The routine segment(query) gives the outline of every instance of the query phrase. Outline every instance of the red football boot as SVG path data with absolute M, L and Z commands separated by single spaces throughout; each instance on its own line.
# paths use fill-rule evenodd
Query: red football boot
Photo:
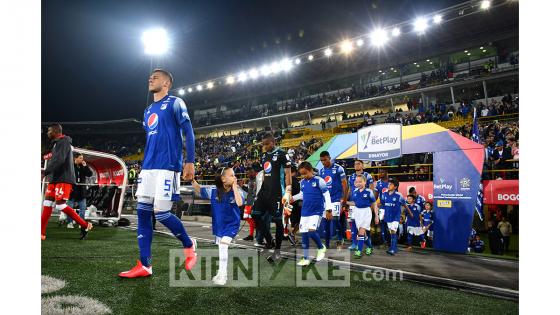
M 137 259 L 137 264 L 130 270 L 119 273 L 119 276 L 123 278 L 133 278 L 144 277 L 148 277 L 152 275 L 152 267 L 147 267 L 143 266 L 139 259 L 138 261 Z
M 196 240 L 192 238 L 192 243 L 193 243 L 192 247 L 188 248 L 184 248 L 185 262 L 185 268 L 187 271 L 192 270 L 196 264 L 197 260 L 196 248 L 197 244 Z

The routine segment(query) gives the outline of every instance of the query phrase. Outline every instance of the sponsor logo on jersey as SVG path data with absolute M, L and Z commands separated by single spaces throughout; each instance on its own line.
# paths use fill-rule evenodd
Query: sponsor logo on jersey
M 155 113 L 153 113 L 149 116 L 148 121 L 148 127 L 152 130 L 156 128 L 158 124 L 159 118 L 158 120 L 158 115 Z
M 263 168 L 266 173 L 270 173 L 270 172 L 272 169 L 272 164 L 268 161 L 267 160 L 264 164 Z
M 324 179 L 327 185 L 332 185 L 333 181 L 332 177 L 328 175 L 324 178 Z

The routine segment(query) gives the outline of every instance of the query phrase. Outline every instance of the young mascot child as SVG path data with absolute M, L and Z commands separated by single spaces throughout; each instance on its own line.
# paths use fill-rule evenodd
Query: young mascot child
M 377 207 L 375 207 L 375 200 L 374 192 L 370 189 L 366 187 L 366 177 L 361 174 L 357 176 L 356 175 L 355 184 L 356 189 L 353 191 L 351 201 L 348 202 L 349 205 L 354 205 L 354 222 L 358 230 L 357 245 L 358 248 L 355 250 L 354 255 L 357 259 L 361 257 L 365 239 L 371 239 L 366 235 L 366 231 L 370 231 L 373 210 L 375 214 L 375 225 L 379 224 L 379 219 Z M 370 255 L 374 251 L 370 241 L 366 250 L 366 255 Z

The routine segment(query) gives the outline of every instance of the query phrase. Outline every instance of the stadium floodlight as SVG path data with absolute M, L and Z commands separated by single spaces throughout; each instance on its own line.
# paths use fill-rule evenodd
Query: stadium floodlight
M 481 45 L 480 50 L 483 50 L 485 48 L 482 46 Z
M 212 89 L 214 87 L 214 83 L 212 82 L 208 82 L 207 84 L 207 88 L 210 89 Z
M 311 53 L 308 57 L 308 60 L 311 61 L 315 58 L 314 57 Z
M 326 56 L 328 57 L 332 55 L 332 50 L 331 48 L 327 48 L 327 50 L 326 48 L 324 52 L 325 56 Z
M 266 77 L 267 76 L 271 73 L 271 70 L 269 66 L 265 64 L 266 65 L 263 65 L 260 69 L 261 75 Z
M 299 65 L 301 62 L 300 58 L 296 58 L 294 62 L 295 62 L 295 64 Z
M 233 84 L 235 82 L 235 78 L 232 76 L 228 76 L 226 79 L 226 83 L 229 84 Z
M 430 62 L 430 59 L 427 59 L 426 62 Z
M 193 89 L 190 87 L 186 90 L 190 93 L 192 93 Z
M 382 73 L 382 70 L 379 70 L 379 73 Z
M 164 54 L 168 51 L 169 45 L 169 41 L 166 30 L 162 28 L 158 28 L 146 31 L 142 34 L 142 41 L 144 45 L 145 50 L 144 50 L 146 54 L 151 55 L 160 55 Z
M 382 29 L 378 29 L 374 31 L 370 34 L 370 35 L 372 42 L 372 44 L 378 47 L 380 47 L 384 45 L 388 40 L 389 39 L 386 31 Z
M 401 33 L 400 29 L 398 27 L 394 27 L 396 28 L 393 28 L 392 32 L 392 36 L 394 37 L 398 37 Z
M 244 72 L 240 72 L 238 76 L 238 81 L 242 82 L 246 81 L 247 77 L 247 74 Z
M 273 62 L 270 67 L 270 69 L 272 74 L 276 74 L 276 73 L 280 72 L 281 68 L 281 64 L 278 62 Z
M 351 41 L 347 40 L 344 40 L 340 45 L 341 52 L 345 54 L 349 54 L 353 50 L 353 46 Z
M 179 92 L 180 95 L 184 95 L 185 94 L 185 90 L 184 89 L 180 89 Z
M 258 78 L 259 76 L 259 72 L 256 68 L 252 68 L 249 72 L 249 74 L 250 78 L 254 80 Z
M 484 48 L 483 53 L 486 53 L 487 50 L 485 49 Z
M 481 1 L 480 8 L 484 10 L 488 10 L 490 8 L 491 2 L 488 0 L 483 0 L 485 1 Z
M 439 14 L 438 14 L 434 16 L 433 20 L 435 24 L 440 24 L 442 21 L 442 16 Z
M 422 34 L 428 27 L 428 22 L 425 18 L 421 17 L 419 18 L 417 18 L 414 23 L 414 29 L 417 33 Z
M 463 51 L 466 53 L 468 53 L 468 50 Z
M 356 43 L 358 47 L 361 47 L 364 43 L 363 39 L 358 39 Z
M 282 70 L 282 71 L 287 72 L 291 70 L 293 66 L 292 62 L 287 58 L 285 58 L 280 62 L 280 66 Z
M 202 91 L 203 88 L 202 85 L 200 85 L 200 84 L 196 86 L 197 91 Z

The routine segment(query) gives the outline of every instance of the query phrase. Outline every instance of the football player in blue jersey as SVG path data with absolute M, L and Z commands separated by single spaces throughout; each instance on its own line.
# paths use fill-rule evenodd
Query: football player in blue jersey
M 152 213 L 155 212 L 155 218 L 172 232 L 181 242 L 184 249 L 186 270 L 191 270 L 196 263 L 196 244 L 188 235 L 180 219 L 175 216 L 171 211 L 173 203 L 179 196 L 181 169 L 183 173 L 183 179 L 189 181 L 193 179 L 194 175 L 195 143 L 193 130 L 186 106 L 182 99 L 168 94 L 173 82 L 173 77 L 168 71 L 161 69 L 155 69 L 149 77 L 149 91 L 153 93 L 154 102 L 145 109 L 143 123 L 147 136 L 143 165 L 137 181 L 138 185 L 136 194 L 138 223 L 137 238 L 140 251 L 140 258 L 131 270 L 119 273 L 119 276 L 126 278 L 146 277 L 152 275 L 151 254 L 151 245 L 153 236 L 152 223 Z M 183 135 L 185 139 L 186 153 L 186 159 L 183 161 Z
M 397 191 L 399 183 L 396 179 L 392 178 L 389 181 L 388 189 L 386 192 L 382 193 L 379 202 L 380 208 L 385 209 L 385 219 L 390 235 L 391 242 L 390 247 L 387 251 L 388 254 L 393 255 L 397 252 L 397 233 L 402 212 L 403 205 L 407 210 L 408 208 L 404 197 Z
M 348 204 L 355 206 L 354 211 L 354 222 L 358 228 L 357 247 L 354 253 L 355 258 L 361 258 L 365 240 L 365 239 L 370 238 L 369 233 L 371 227 L 372 215 L 372 210 L 375 214 L 375 224 L 379 223 L 378 211 L 375 205 L 376 200 L 373 191 L 366 187 L 366 175 L 360 174 L 356 176 L 355 184 L 356 188 L 352 193 L 352 197 Z M 372 255 L 373 249 L 371 242 L 367 246 L 366 251 L 366 255 Z
M 340 217 L 342 208 L 346 207 L 347 196 L 348 192 L 348 185 L 344 168 L 338 164 L 332 162 L 328 151 L 322 151 L 320 154 L 320 160 L 323 166 L 319 173 L 326 183 L 333 203 L 332 217 L 325 212 L 322 220 L 321 225 L 325 227 L 325 245 L 329 248 L 332 233 L 337 232 L 337 250 L 342 249 L 343 241 L 343 237 L 345 232 L 342 228 L 340 221 Z
M 332 212 L 332 205 L 329 191 L 325 182 L 321 177 L 314 175 L 313 168 L 309 162 L 302 162 L 298 167 L 298 171 L 302 177 L 300 184 L 300 192 L 291 198 L 291 203 L 299 200 L 303 200 L 301 211 L 301 216 L 299 226 L 299 231 L 301 234 L 303 252 L 303 258 L 296 264 L 300 266 L 306 266 L 310 264 L 309 253 L 309 239 L 313 240 L 317 246 L 318 250 L 316 257 L 316 261 L 321 261 L 324 257 L 328 248 L 322 244 L 319 234 L 317 231 L 324 211 L 328 212 Z
M 420 208 L 422 212 L 425 208 L 426 199 L 421 195 L 417 193 L 415 187 L 410 187 L 409 190 L 409 195 L 413 195 L 415 197 L 415 201 L 420 207 Z
M 374 192 L 376 200 L 379 202 L 381 195 L 388 190 L 388 184 L 389 186 L 387 170 L 383 169 L 379 169 L 379 178 L 375 185 Z M 378 209 L 379 213 L 380 223 L 381 237 L 383 245 L 386 247 L 387 241 L 389 234 L 387 231 L 387 226 L 384 214 L 385 214 L 385 210 L 382 207 Z
M 420 244 L 424 243 L 424 232 L 422 228 L 421 215 L 422 211 L 419 204 L 416 201 L 416 196 L 411 194 L 407 196 L 407 209 L 406 213 L 407 217 L 407 243 L 408 245 L 406 249 L 408 251 L 412 251 L 412 244 L 414 236 L 418 236 L 420 240 Z
M 431 202 L 427 201 L 426 200 L 425 205 L 424 204 L 425 209 L 421 214 L 421 216 L 422 228 L 425 235 L 424 240 L 421 244 L 421 247 L 424 248 L 426 247 L 426 237 L 431 240 L 433 233 L 433 217 L 432 206 Z
M 373 183 L 373 179 L 370 174 L 364 171 L 364 164 L 362 160 L 356 159 L 354 165 L 355 173 L 350 176 L 348 183 L 350 187 L 348 193 L 348 200 L 352 199 L 353 192 L 356 188 L 355 183 L 356 178 L 360 175 L 364 175 L 366 179 L 366 187 L 373 191 L 374 187 Z M 348 249 L 352 251 L 357 249 L 357 237 L 358 231 L 355 224 L 353 216 L 353 211 L 356 206 L 349 206 L 348 215 L 349 221 L 349 225 L 351 232 L 351 245 Z M 371 244 L 371 237 L 368 237 L 369 244 Z
M 212 227 L 213 233 L 216 237 L 216 241 L 219 249 L 219 265 L 217 274 L 211 280 L 218 285 L 224 285 L 227 281 L 228 248 L 232 241 L 238 233 L 240 224 L 240 208 L 243 204 L 243 198 L 237 185 L 237 181 L 232 168 L 223 168 L 216 174 L 213 187 L 201 187 L 194 179 L 192 183 L 194 190 L 203 199 L 210 200 L 211 204 L 212 222 Z

